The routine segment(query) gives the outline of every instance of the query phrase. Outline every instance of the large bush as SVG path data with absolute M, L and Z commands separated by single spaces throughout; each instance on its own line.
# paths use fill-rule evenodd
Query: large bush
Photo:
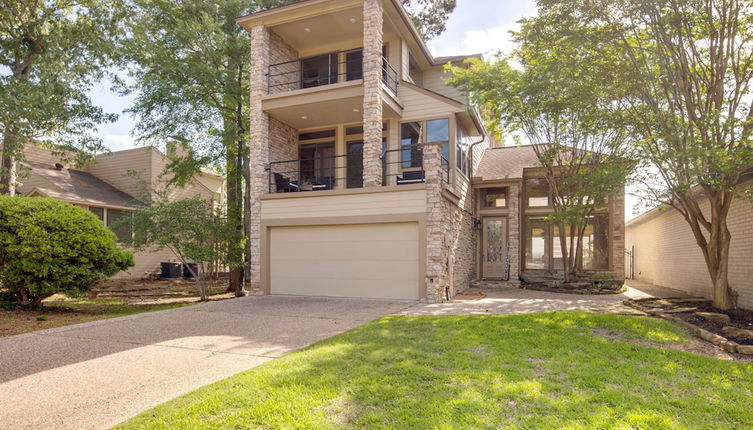
M 116 237 L 95 215 L 71 204 L 50 199 L 0 196 L 0 285 L 16 295 L 20 303 L 37 308 L 43 299 L 59 292 L 74 294 L 89 290 L 98 281 L 133 265 L 133 255 L 117 246 Z

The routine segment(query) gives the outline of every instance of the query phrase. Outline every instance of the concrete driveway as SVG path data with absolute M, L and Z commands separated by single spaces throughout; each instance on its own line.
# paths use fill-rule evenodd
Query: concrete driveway
M 228 377 L 300 348 L 358 326 L 387 314 L 400 313 L 415 303 L 362 300 L 268 296 L 243 298 L 59 328 L 0 339 L 0 427 L 10 429 L 96 429 L 107 428 L 161 403 L 205 385 Z

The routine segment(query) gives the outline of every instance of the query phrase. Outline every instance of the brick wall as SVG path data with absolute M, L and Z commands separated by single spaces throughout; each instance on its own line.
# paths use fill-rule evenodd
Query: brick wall
M 449 201 L 445 201 L 448 206 L 448 212 L 452 215 L 447 220 L 447 227 L 450 237 L 450 252 L 454 257 L 454 261 L 452 273 L 452 283 L 453 289 L 450 293 L 451 297 L 469 288 L 471 281 L 476 279 L 476 260 L 477 240 L 478 236 L 474 226 L 474 217 L 468 212 Z
M 626 245 L 628 249 L 635 246 L 635 274 L 637 279 L 659 285 L 684 291 L 694 295 L 712 298 L 712 285 L 701 250 L 696 243 L 689 226 L 679 213 L 673 210 L 668 211 L 628 225 L 626 229 Z M 728 225 L 732 236 L 729 265 L 730 269 L 729 278 L 730 286 L 739 294 L 738 306 L 748 309 L 753 309 L 753 207 L 750 202 L 739 199 L 733 202 L 728 221 Z M 704 211 L 708 212 L 708 203 L 702 205 Z
M 274 94 L 295 90 L 300 88 L 299 75 L 299 66 L 298 62 L 290 62 L 299 59 L 299 53 L 279 36 L 272 31 L 269 31 L 269 63 L 274 66 L 269 70 L 270 74 L 268 78 L 270 86 L 269 93 Z

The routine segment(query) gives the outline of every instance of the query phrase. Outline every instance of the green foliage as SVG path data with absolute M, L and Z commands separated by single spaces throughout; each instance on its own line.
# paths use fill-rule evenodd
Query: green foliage
M 44 298 L 60 292 L 74 294 L 89 290 L 99 280 L 133 266 L 133 255 L 117 246 L 115 236 L 95 215 L 71 204 L 50 199 L 0 196 L 0 284 L 18 297 L 22 303 L 37 307 Z
M 404 7 L 411 13 L 414 24 L 424 39 L 430 39 L 439 35 L 446 29 L 446 22 L 450 15 L 454 10 L 458 0 L 400 0 Z
M 513 67 L 505 57 L 488 62 L 472 59 L 463 66 L 447 66 L 453 75 L 447 83 L 470 93 L 473 100 L 479 106 L 489 129 L 501 140 L 511 132 L 521 132 L 534 147 L 542 176 L 547 179 L 554 211 L 547 220 L 559 228 L 566 280 L 571 280 L 579 269 L 582 237 L 591 215 L 613 196 L 623 194 L 625 179 L 635 165 L 630 156 L 632 148 L 628 116 L 620 97 L 625 89 L 610 79 L 608 73 L 613 63 L 599 51 L 586 48 L 594 35 L 565 25 L 553 25 L 545 14 L 541 17 L 523 20 L 521 31 L 514 36 L 519 44 L 514 59 L 520 67 Z
M 123 34 L 120 23 L 124 13 L 123 2 L 107 0 L 43 1 L 4 0 L 0 5 L 0 108 L 0 127 L 6 157 L 22 158 L 22 144 L 34 141 L 52 142 L 72 150 L 84 150 L 91 152 L 103 149 L 101 141 L 93 136 L 92 131 L 99 124 L 116 120 L 114 116 L 93 105 L 87 94 L 93 83 L 107 74 L 107 68 L 117 60 L 117 41 Z M 6 181 L 9 172 L 0 172 Z
M 205 282 L 214 265 L 238 265 L 238 261 L 231 261 L 231 256 L 240 255 L 238 251 L 243 249 L 244 242 L 238 242 L 234 224 L 229 222 L 218 213 L 210 202 L 199 197 L 195 197 L 187 199 L 172 201 L 161 199 L 153 202 L 151 206 L 135 211 L 133 217 L 134 235 L 130 244 L 137 248 L 148 248 L 169 249 L 184 263 L 194 262 L 200 267 L 196 278 L 202 300 L 207 300 Z M 228 248 L 239 247 L 234 252 Z

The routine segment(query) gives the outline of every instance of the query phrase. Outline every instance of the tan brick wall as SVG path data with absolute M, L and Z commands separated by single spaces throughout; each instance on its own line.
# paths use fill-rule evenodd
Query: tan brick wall
M 508 190 L 509 195 L 508 200 L 509 211 L 508 218 L 508 235 L 509 247 L 508 251 L 510 260 L 510 272 L 509 281 L 518 281 L 520 275 L 521 261 L 521 231 L 520 208 L 521 201 L 520 194 L 520 187 L 517 185 L 509 185 Z
M 426 300 L 430 302 L 441 302 L 445 300 L 445 288 L 449 286 L 448 261 L 449 256 L 448 247 L 449 236 L 447 228 L 450 217 L 449 202 L 442 195 L 442 182 L 440 172 L 440 145 L 436 143 L 424 143 L 423 148 L 423 162 L 426 178 L 427 199 L 426 244 Z
M 612 232 L 612 236 L 610 239 L 611 246 L 610 269 L 616 278 L 622 278 L 625 271 L 625 206 L 624 191 L 611 198 L 612 206 L 610 209 Z
M 689 226 L 679 213 L 673 210 L 669 210 L 661 214 L 631 225 L 626 228 L 626 245 L 628 249 L 635 246 L 635 273 L 637 279 L 659 285 L 684 291 L 694 295 L 712 298 L 712 283 L 701 251 L 696 243 Z M 728 225 L 732 236 L 729 265 L 730 269 L 729 278 L 730 286 L 739 294 L 738 306 L 748 309 L 753 309 L 753 208 L 750 202 L 740 199 L 733 202 L 728 221 Z M 708 203 L 702 206 L 708 213 Z
M 289 91 L 299 89 L 300 85 L 299 78 L 299 66 L 298 62 L 290 62 L 299 58 L 299 53 L 274 32 L 269 30 L 269 61 L 270 65 L 276 65 L 270 71 L 270 76 L 264 81 L 269 83 L 269 94 L 275 94 Z
M 450 294 L 451 297 L 469 288 L 471 281 L 476 279 L 476 265 L 477 233 L 474 227 L 474 219 L 471 213 L 466 211 L 452 202 L 446 201 L 451 217 L 447 219 L 447 227 L 450 237 L 450 253 L 454 258 L 452 273 L 452 290 Z
M 376 187 L 382 185 L 382 163 L 380 159 L 381 154 L 383 121 L 382 86 L 381 80 L 382 76 L 383 19 L 383 6 L 380 0 L 365 0 L 363 8 L 364 28 L 363 54 L 364 70 L 364 101 L 363 112 L 364 142 L 363 179 L 365 187 Z

